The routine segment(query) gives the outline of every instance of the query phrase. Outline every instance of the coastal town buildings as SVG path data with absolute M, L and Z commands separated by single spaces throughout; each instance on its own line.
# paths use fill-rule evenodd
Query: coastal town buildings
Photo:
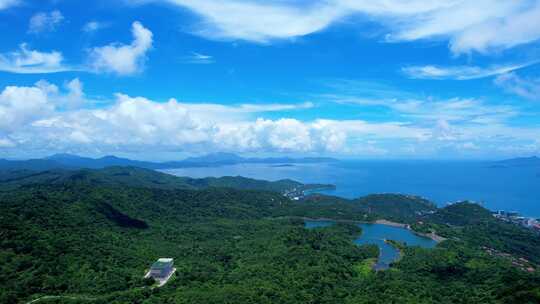
M 503 221 L 511 223 L 531 229 L 540 232 L 540 222 L 536 219 L 528 217 L 522 217 L 519 213 L 515 212 L 511 212 L 505 211 L 500 210 L 500 211 L 493 212 L 493 216 Z

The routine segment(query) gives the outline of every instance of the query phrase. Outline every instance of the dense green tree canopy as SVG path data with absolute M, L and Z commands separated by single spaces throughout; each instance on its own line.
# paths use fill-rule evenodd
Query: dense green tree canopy
M 513 264 L 519 258 L 529 259 L 528 266 L 536 266 L 539 262 L 540 245 L 538 236 L 525 229 L 497 221 L 484 208 L 466 203 L 439 209 L 421 198 L 398 195 L 379 195 L 353 200 L 317 195 L 293 202 L 280 193 L 287 188 L 302 186 L 294 181 L 282 181 L 277 184 L 240 178 L 185 180 L 131 168 L 110 168 L 105 170 L 37 173 L 12 175 L 0 187 L 0 303 L 23 303 L 39 298 L 38 303 L 431 303 L 540 303 L 540 272 L 529 272 Z M 422 232 L 435 232 L 449 238 L 434 249 L 403 247 L 403 258 L 387 271 L 373 272 L 368 265 L 378 256 L 377 246 L 356 246 L 351 240 L 362 232 L 354 223 L 344 223 L 325 228 L 305 229 L 301 217 L 327 218 L 366 221 L 383 218 L 414 224 L 413 228 Z M 174 257 L 177 271 L 172 280 L 162 288 L 151 288 L 142 276 L 158 257 Z

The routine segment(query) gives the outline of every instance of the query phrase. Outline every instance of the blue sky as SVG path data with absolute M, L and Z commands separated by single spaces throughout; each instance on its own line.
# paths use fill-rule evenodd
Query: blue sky
M 55 1 L 0 0 L 0 151 L 0 157 L 23 158 L 66 152 L 94 156 L 113 154 L 142 159 L 175 159 L 188 155 L 219 151 L 226 151 L 249 155 L 326 155 L 350 158 L 490 159 L 538 154 L 540 147 L 540 1 L 419 1 L 397 1 L 332 0 L 328 1 L 189 0 Z

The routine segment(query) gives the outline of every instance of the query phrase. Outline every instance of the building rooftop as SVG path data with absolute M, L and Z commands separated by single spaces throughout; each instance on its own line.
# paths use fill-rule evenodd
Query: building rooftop
M 152 266 L 152 269 L 160 269 L 173 266 L 172 265 L 174 260 L 171 258 L 161 258 L 157 260 L 159 261 L 154 262 Z

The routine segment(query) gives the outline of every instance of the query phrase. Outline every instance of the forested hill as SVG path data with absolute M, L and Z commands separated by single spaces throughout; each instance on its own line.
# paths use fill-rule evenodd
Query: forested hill
M 41 171 L 23 170 L 8 170 L 0 171 L 0 179 L 1 187 L 18 187 L 23 185 L 40 184 L 70 184 L 89 183 L 97 185 L 140 187 L 156 188 L 163 189 L 202 189 L 210 187 L 220 187 L 251 190 L 261 190 L 272 191 L 281 193 L 291 189 L 312 186 L 289 180 L 281 180 L 272 182 L 241 177 L 202 178 L 198 179 L 186 177 L 179 177 L 148 169 L 132 167 L 109 167 L 104 169 L 61 170 L 61 169 Z
M 18 187 L 0 187 L 0 303 L 21 303 L 40 296 L 63 295 L 80 295 L 74 299 L 96 299 L 96 303 L 138 303 L 146 299 L 152 299 L 150 303 L 164 303 L 181 294 L 182 301 L 190 303 L 229 303 L 232 298 L 237 303 L 258 303 L 266 297 L 285 300 L 291 303 L 303 303 L 314 297 L 333 299 L 341 290 L 341 283 L 354 274 L 353 264 L 378 254 L 372 247 L 360 248 L 351 244 L 349 232 L 359 228 L 320 232 L 311 232 L 304 230 L 301 222 L 270 219 L 293 203 L 282 194 L 271 191 L 243 190 L 214 187 L 199 190 L 189 189 L 164 189 L 160 187 L 140 187 L 142 176 L 137 176 L 137 186 L 120 185 L 116 180 L 116 168 L 98 171 L 82 171 L 91 175 L 63 175 L 59 178 L 34 180 Z M 177 260 L 178 277 L 159 293 L 144 288 L 143 274 L 150 264 L 160 257 L 173 257 Z M 209 184 L 236 185 L 237 181 L 209 179 Z M 80 303 L 69 297 L 50 301 L 56 303 Z M 307 294 L 295 296 L 293 292 L 304 288 Z M 327 278 L 326 283 L 315 281 L 324 273 Z M 260 296 L 260 291 L 267 288 L 271 294 Z M 329 282 L 335 287 L 325 290 L 323 285 Z M 259 184 L 250 180 L 247 187 L 254 187 Z M 129 172 L 148 172 L 130 168 Z
M 438 209 L 433 203 L 419 196 L 387 193 L 389 194 L 375 194 L 369 195 L 355 199 L 350 199 L 320 194 L 316 194 L 308 196 L 290 208 L 287 212 L 314 218 L 320 217 L 347 220 L 373 220 L 382 218 L 402 223 L 414 223 L 424 215 L 433 212 Z
M 430 215 L 426 218 L 431 222 L 453 226 L 462 226 L 478 224 L 484 222 L 495 221 L 495 220 L 491 212 L 480 205 L 468 202 L 458 202 L 437 210 L 438 211 Z
M 490 211 L 477 204 L 466 202 L 459 202 L 439 209 L 434 213 L 427 214 L 419 218 L 420 224 L 415 224 L 413 228 L 425 232 L 434 230 L 439 234 L 449 238 L 458 239 L 462 241 L 470 243 L 471 245 L 494 249 L 504 253 L 512 254 L 516 257 L 531 261 L 540 266 L 540 235 L 526 228 L 499 220 L 493 217 Z
M 466 242 L 471 246 L 492 248 L 508 254 L 513 254 L 517 257 L 527 259 L 540 266 L 540 235 L 526 228 L 496 219 L 489 210 L 477 204 L 465 201 L 438 208 L 434 204 L 423 198 L 416 196 L 397 194 L 374 194 L 352 200 L 338 197 L 317 194 L 309 196 L 297 203 L 289 206 L 285 212 L 297 216 L 303 216 L 311 218 L 327 218 L 343 220 L 350 220 L 371 221 L 379 219 L 385 219 L 401 223 L 410 224 L 414 230 L 420 233 L 435 233 L 446 238 Z
M 526 271 L 512 264 L 524 256 L 534 261 L 540 249 L 538 237 L 516 227 L 506 225 L 486 216 L 483 208 L 466 203 L 439 209 L 423 199 L 413 196 L 384 194 L 349 200 L 320 195 L 309 196 L 305 200 L 293 201 L 275 190 L 299 185 L 291 180 L 275 183 L 239 178 L 209 179 L 186 179 L 134 168 L 108 168 L 103 170 L 53 171 L 34 173 L 23 171 L 4 175 L 0 188 L 0 303 L 27 303 L 34 299 L 41 299 L 33 303 L 104 304 L 143 303 L 319 303 L 323 304 L 384 303 L 540 303 L 540 273 Z M 345 224 L 311 230 L 305 229 L 302 221 L 292 217 L 309 217 L 370 220 L 384 218 L 408 220 L 419 231 L 435 231 L 449 238 L 434 249 L 403 247 L 403 258 L 388 271 L 376 272 L 369 267 L 379 251 L 373 246 L 357 246 L 351 240 L 361 233 L 357 225 Z M 161 257 L 174 257 L 177 273 L 167 285 L 158 289 L 149 288 L 143 276 L 151 263 Z M 262 190 L 240 190 L 233 187 Z

